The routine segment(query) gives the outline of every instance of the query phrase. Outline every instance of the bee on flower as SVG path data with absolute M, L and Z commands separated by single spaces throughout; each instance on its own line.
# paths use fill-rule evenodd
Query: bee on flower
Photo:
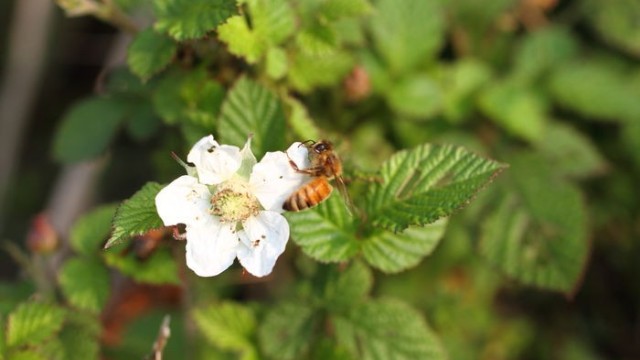
M 282 206 L 289 196 L 309 178 L 293 168 L 290 161 L 294 161 L 300 168 L 306 168 L 309 164 L 306 148 L 298 143 L 292 144 L 286 152 L 267 152 L 259 163 L 250 149 L 250 137 L 242 149 L 235 146 L 218 144 L 211 135 L 198 141 L 188 154 L 187 161 L 195 166 L 185 166 L 187 174 L 176 179 L 161 190 L 155 198 L 158 214 L 166 226 L 186 224 L 186 262 L 188 267 L 200 276 L 216 276 L 232 265 L 235 259 L 252 275 L 260 277 L 270 274 L 278 257 L 285 249 L 289 236 L 289 226 L 282 214 Z

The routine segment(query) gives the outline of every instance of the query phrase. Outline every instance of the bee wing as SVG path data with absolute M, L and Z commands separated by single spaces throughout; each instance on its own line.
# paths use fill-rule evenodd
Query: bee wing
M 352 202 L 343 179 L 341 176 L 336 175 L 334 178 L 335 179 L 335 183 L 338 189 L 340 194 L 345 202 L 347 210 L 350 216 L 354 216 L 355 213 L 356 215 L 356 211 L 355 207 Z

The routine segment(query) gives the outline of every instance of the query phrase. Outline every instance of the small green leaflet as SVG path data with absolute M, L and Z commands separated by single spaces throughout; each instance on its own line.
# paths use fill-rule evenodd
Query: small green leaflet
M 7 321 L 6 336 L 6 344 L 9 348 L 26 345 L 37 344 L 49 338 L 61 329 L 64 319 L 64 310 L 54 305 L 36 302 L 26 302 L 21 304 L 9 314 Z
M 266 314 L 265 319 L 261 322 L 258 335 L 261 347 L 265 354 L 275 359 L 287 360 L 291 360 L 303 358 L 302 354 L 307 350 L 317 330 L 318 319 L 314 309 L 306 304 L 297 302 L 293 303 L 283 303 L 272 309 Z
M 203 37 L 209 32 L 214 30 L 217 26 L 236 13 L 236 0 L 157 0 L 152 3 L 154 3 L 157 20 L 154 26 L 156 30 L 166 33 L 175 39 L 181 41 Z
M 248 78 L 242 77 L 236 83 L 230 91 L 222 105 L 219 128 L 220 137 L 223 142 L 239 146 L 243 146 L 250 134 L 252 134 L 252 150 L 257 157 L 261 157 L 265 152 L 281 150 L 285 148 L 284 136 L 285 132 L 285 120 L 282 105 L 276 95 L 268 89 Z
M 123 202 L 118 209 L 113 220 L 113 231 L 105 246 L 107 248 L 121 241 L 137 235 L 141 235 L 150 230 L 160 228 L 163 224 L 157 213 L 155 205 L 155 197 L 162 188 L 160 184 L 154 182 L 150 182 L 145 185 L 129 199 Z
M 474 196 L 481 189 L 506 167 L 506 165 L 480 157 L 460 147 L 449 145 L 435 145 L 425 144 L 411 150 L 400 151 L 383 164 L 381 171 L 382 183 L 374 184 L 367 195 L 366 211 L 370 222 L 375 226 L 397 232 L 401 231 L 412 225 L 425 225 L 447 216 L 466 205 Z
M 383 359 L 411 360 L 418 359 L 446 359 L 446 355 L 438 338 L 426 324 L 421 314 L 404 303 L 394 300 L 377 300 L 364 303 L 352 308 L 350 312 L 344 316 L 334 317 L 334 323 L 338 342 L 347 348 L 354 358 L 366 360 Z
M 124 119 L 126 110 L 126 103 L 115 98 L 101 97 L 95 97 L 86 99 L 74 105 L 65 115 L 54 139 L 53 150 L 55 158 L 66 163 L 78 162 L 96 157 L 104 152 L 119 126 Z
M 114 215 L 116 214 L 117 205 L 107 205 L 96 208 L 76 221 L 72 227 L 69 241 L 72 248 L 76 252 L 85 256 L 97 255 L 99 251 L 103 246 L 105 240 L 109 235 Z
M 176 43 L 170 38 L 151 29 L 146 29 L 136 35 L 128 50 L 127 62 L 131 71 L 142 79 L 146 80 L 167 67 L 175 56 L 177 49 Z
M 63 293 L 71 305 L 79 309 L 84 310 L 98 314 L 104 306 L 109 295 L 110 287 L 110 279 L 108 270 L 103 264 L 95 259 L 73 258 L 65 262 L 58 275 L 60 286 Z
M 245 360 L 257 360 L 259 357 L 254 345 L 254 340 L 257 329 L 257 321 L 251 309 L 245 306 L 231 302 L 217 303 L 203 309 L 196 309 L 192 314 L 193 319 L 198 327 L 205 336 L 207 340 L 221 349 L 226 350 L 236 351 L 242 354 L 240 359 Z
M 520 154 L 510 159 L 514 170 L 509 173 L 513 188 L 501 195 L 496 211 L 484 221 L 480 246 L 481 253 L 493 264 L 509 275 L 526 284 L 559 291 L 571 294 L 582 273 L 588 253 L 587 223 L 583 200 L 579 191 L 571 184 L 555 176 L 546 161 L 538 155 L 530 154 Z

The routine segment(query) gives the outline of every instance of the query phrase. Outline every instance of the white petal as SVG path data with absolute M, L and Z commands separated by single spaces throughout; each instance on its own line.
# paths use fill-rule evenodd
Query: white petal
M 234 175 L 241 165 L 241 159 L 240 150 L 237 146 L 221 145 L 214 140 L 213 136 L 209 135 L 196 143 L 188 154 L 187 161 L 195 164 L 200 182 L 204 184 L 213 185 L 219 184 Z
M 247 141 L 242 149 L 240 153 L 241 157 L 241 165 L 237 172 L 239 176 L 245 179 L 248 179 L 250 175 L 253 168 L 257 162 L 255 155 L 252 153 L 251 146 L 252 135 L 250 135 Z
M 242 243 L 239 247 L 237 256 L 241 264 L 247 271 L 255 276 L 260 277 L 270 274 L 279 255 L 284 252 L 289 236 L 289 226 L 285 218 L 276 212 L 264 211 L 255 216 L 250 218 L 243 223 L 244 229 L 239 233 Z
M 157 211 L 164 224 L 167 226 L 175 225 L 179 223 L 183 223 L 189 225 L 204 221 L 210 216 L 208 212 L 210 205 L 211 194 L 206 186 L 199 183 L 195 177 L 184 175 L 175 180 L 163 188 L 156 196 L 155 201 Z
M 225 224 L 220 223 L 216 218 L 212 217 L 210 221 L 193 226 L 187 226 L 186 231 L 187 238 L 186 251 L 186 262 L 188 267 L 200 276 L 206 277 L 218 275 L 230 266 L 233 262 L 236 256 L 239 244 L 238 234 L 234 231 L 235 225 Z
M 306 146 L 300 146 L 300 142 L 296 142 L 289 147 L 286 154 L 283 152 L 267 152 L 260 162 L 254 166 L 253 171 L 250 177 L 250 182 L 254 195 L 257 197 L 264 209 L 270 211 L 283 212 L 282 206 L 285 200 L 302 185 L 309 180 L 308 176 L 295 171 L 288 160 L 291 159 L 297 165 L 299 169 L 306 169 L 309 165 L 308 152 Z

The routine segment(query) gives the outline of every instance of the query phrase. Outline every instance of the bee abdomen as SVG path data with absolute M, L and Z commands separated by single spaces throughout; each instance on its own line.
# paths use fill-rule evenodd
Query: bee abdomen
M 326 178 L 323 177 L 312 180 L 301 187 L 288 198 L 283 205 L 283 209 L 290 211 L 301 211 L 313 207 L 317 205 L 327 198 L 328 198 L 332 191 L 332 188 Z

